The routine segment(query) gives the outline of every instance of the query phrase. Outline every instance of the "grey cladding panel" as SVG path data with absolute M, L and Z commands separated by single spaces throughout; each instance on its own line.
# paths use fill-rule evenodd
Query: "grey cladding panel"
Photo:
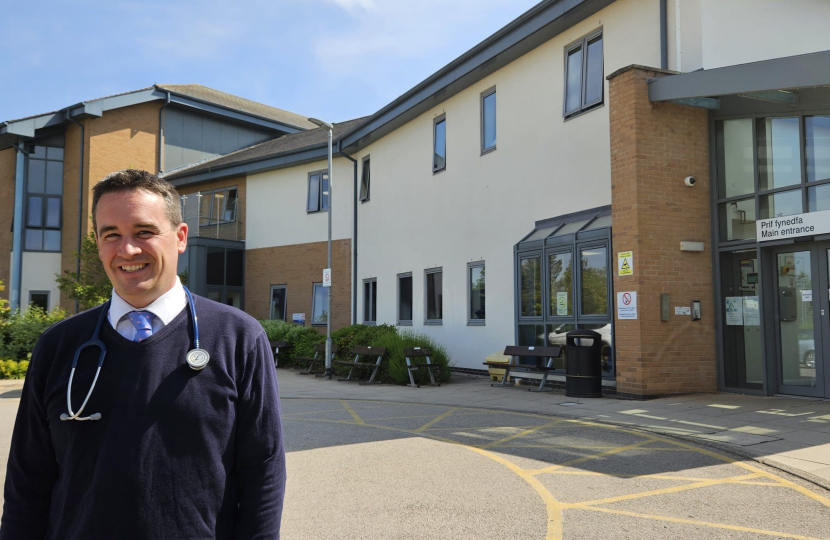
M 239 149 L 274 137 L 271 133 L 219 120 L 211 117 L 172 107 L 165 109 L 165 157 L 164 170 L 169 171 L 192 163 L 232 152 Z

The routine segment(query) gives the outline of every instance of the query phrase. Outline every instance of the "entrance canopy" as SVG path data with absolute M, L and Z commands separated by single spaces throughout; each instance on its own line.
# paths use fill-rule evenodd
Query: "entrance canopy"
M 707 106 L 705 101 L 691 101 L 730 95 L 738 95 L 742 97 L 790 103 L 797 103 L 797 95 L 793 90 L 830 85 L 830 51 L 774 59 L 713 69 L 660 77 L 649 81 L 648 92 L 650 101 L 679 101 L 683 104 L 715 108 L 716 101 Z
M 572 241 L 577 234 L 581 240 L 589 231 L 596 231 L 600 229 L 607 229 L 611 227 L 611 206 L 608 205 L 561 216 L 536 222 L 536 227 L 517 244 L 517 250 L 521 251 L 555 243 L 559 243 L 565 240 Z

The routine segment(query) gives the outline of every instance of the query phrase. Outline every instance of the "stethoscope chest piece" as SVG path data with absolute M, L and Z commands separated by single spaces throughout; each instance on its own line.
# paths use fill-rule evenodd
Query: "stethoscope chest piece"
M 203 349 L 197 348 L 189 351 L 186 356 L 186 361 L 190 368 L 196 371 L 199 371 L 206 367 L 210 359 L 210 355 Z

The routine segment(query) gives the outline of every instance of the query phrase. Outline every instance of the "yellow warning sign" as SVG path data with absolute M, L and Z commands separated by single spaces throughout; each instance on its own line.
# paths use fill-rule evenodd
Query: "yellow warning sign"
M 629 276 L 634 275 L 634 267 L 633 254 L 632 250 L 627 252 L 618 252 L 618 276 Z

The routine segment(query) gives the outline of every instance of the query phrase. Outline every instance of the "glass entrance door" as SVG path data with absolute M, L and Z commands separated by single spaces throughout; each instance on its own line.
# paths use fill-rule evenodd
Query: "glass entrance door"
M 776 368 L 779 393 L 821 397 L 826 395 L 827 386 L 824 379 L 825 365 L 830 355 L 830 311 L 828 304 L 830 281 L 830 245 L 823 243 L 807 245 L 796 250 L 791 246 L 777 249 L 773 255 L 775 295 L 774 304 L 778 350 Z

